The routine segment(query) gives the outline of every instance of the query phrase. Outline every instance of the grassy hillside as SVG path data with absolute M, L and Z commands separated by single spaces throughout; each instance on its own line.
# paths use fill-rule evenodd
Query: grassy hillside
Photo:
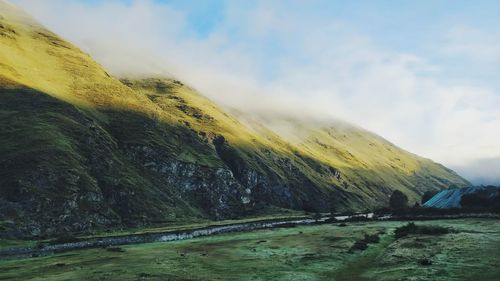
M 329 166 L 334 167 L 339 171 L 338 181 L 346 188 L 359 189 L 363 192 L 376 197 L 378 190 L 388 187 L 392 189 L 402 189 L 412 200 L 419 201 L 423 191 L 429 189 L 429 187 L 440 188 L 456 184 L 462 186 L 465 181 L 457 178 L 457 174 L 445 167 L 432 161 L 408 152 L 398 147 L 379 136 L 356 126 L 351 125 L 341 121 L 308 120 L 279 116 L 269 116 L 264 119 L 260 117 L 261 124 L 265 124 L 269 128 L 287 139 L 291 139 L 300 150 L 308 154 L 310 158 L 316 159 Z
M 88 231 L 101 227 L 138 226 L 146 224 L 203 219 L 222 219 L 269 212 L 277 207 L 313 211 L 327 211 L 333 206 L 339 210 L 358 210 L 385 204 L 392 190 L 399 189 L 415 199 L 426 190 L 443 188 L 451 185 L 462 186 L 468 183 L 448 169 L 404 151 L 367 131 L 339 122 L 324 123 L 275 116 L 262 122 L 262 116 L 229 113 L 179 81 L 165 78 L 115 79 L 86 54 L 41 26 L 13 6 L 0 1 L 0 228 L 4 236 L 48 236 L 67 231 Z M 287 123 L 292 129 L 287 135 L 272 124 L 271 120 Z
M 171 115 L 173 120 L 178 120 L 208 142 L 216 143 L 218 135 L 224 137 L 224 151 L 217 151 L 219 157 L 232 171 L 236 178 L 246 186 L 256 184 L 247 181 L 249 170 L 275 178 L 282 184 L 294 188 L 293 180 L 302 181 L 301 189 L 308 185 L 314 185 L 315 192 L 329 197 L 332 192 L 337 193 L 330 200 L 337 205 L 353 208 L 366 204 L 370 206 L 384 204 L 392 189 L 400 189 L 416 202 L 425 190 L 442 188 L 452 185 L 463 185 L 467 183 L 450 170 L 427 159 L 422 158 L 401 149 L 372 133 L 341 121 L 333 121 L 302 119 L 273 114 L 261 115 L 250 115 L 235 111 L 229 114 L 190 88 L 175 80 L 150 78 L 137 80 L 125 79 L 124 83 L 139 92 L 143 93 Z M 321 202 L 313 202 L 321 207 Z

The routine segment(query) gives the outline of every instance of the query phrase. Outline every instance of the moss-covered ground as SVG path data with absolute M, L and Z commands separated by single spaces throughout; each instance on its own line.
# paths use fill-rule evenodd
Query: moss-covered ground
M 0 261 L 0 280 L 340 280 L 500 280 L 500 224 L 498 220 L 484 219 L 462 219 L 417 222 L 418 225 L 436 225 L 453 228 L 453 233 L 438 236 L 412 235 L 396 240 L 393 234 L 395 228 L 404 224 L 404 222 L 382 222 L 350 223 L 343 227 L 338 224 L 310 226 L 305 226 L 220 235 L 183 241 L 125 246 L 117 248 L 80 250 L 36 258 Z M 370 244 L 366 250 L 352 250 L 353 244 L 368 234 L 381 234 L 379 243 Z M 421 265 L 423 259 L 428 260 L 431 264 Z

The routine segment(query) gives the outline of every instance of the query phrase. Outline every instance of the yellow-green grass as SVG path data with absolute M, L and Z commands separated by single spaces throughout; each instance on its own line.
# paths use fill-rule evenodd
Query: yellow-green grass
M 126 246 L 116 249 L 101 249 L 81 250 L 37 258 L 0 261 L 0 279 L 5 280 L 338 280 L 444 280 L 498 280 L 500 274 L 498 250 L 500 246 L 500 225 L 497 220 L 481 219 L 459 219 L 416 222 L 423 225 L 436 225 L 454 228 L 455 232 L 439 236 L 413 235 L 394 241 L 393 230 L 405 222 L 350 223 L 345 228 L 334 225 L 308 226 L 220 235 L 183 241 Z M 371 244 L 366 251 L 351 251 L 352 245 L 366 234 L 383 233 L 379 244 Z M 424 258 L 431 260 L 433 265 L 424 266 L 418 262 Z

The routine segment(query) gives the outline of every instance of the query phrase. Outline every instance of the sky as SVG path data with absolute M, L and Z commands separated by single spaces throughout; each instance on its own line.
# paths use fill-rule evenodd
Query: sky
M 152 74 L 171 75 L 185 81 L 218 103 L 248 110 L 267 110 L 282 111 L 297 115 L 313 114 L 344 119 L 377 133 L 403 148 L 451 167 L 476 184 L 500 184 L 500 1 L 425 0 L 413 1 L 370 0 L 338 1 L 334 0 L 312 1 L 165 0 L 10 0 L 23 8 L 51 30 L 77 45 L 116 75 Z

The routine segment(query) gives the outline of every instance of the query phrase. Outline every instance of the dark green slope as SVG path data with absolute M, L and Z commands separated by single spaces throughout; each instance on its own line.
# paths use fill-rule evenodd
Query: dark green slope
M 241 188 L 221 162 L 207 166 L 178 161 L 170 149 L 181 151 L 184 147 L 202 152 L 210 149 L 187 130 L 166 125 L 136 113 L 113 111 L 102 111 L 107 120 L 101 123 L 82 109 L 53 98 L 43 93 L 27 88 L 0 90 L 0 156 L 0 214 L 5 232 L 2 234 L 31 235 L 48 234 L 65 230 L 84 231 L 99 226 L 141 225 L 146 223 L 176 221 L 197 217 L 212 218 L 227 218 L 241 215 L 246 209 L 240 198 Z M 180 147 L 173 147 L 176 141 L 181 142 Z M 152 162 L 162 167 L 152 167 Z

